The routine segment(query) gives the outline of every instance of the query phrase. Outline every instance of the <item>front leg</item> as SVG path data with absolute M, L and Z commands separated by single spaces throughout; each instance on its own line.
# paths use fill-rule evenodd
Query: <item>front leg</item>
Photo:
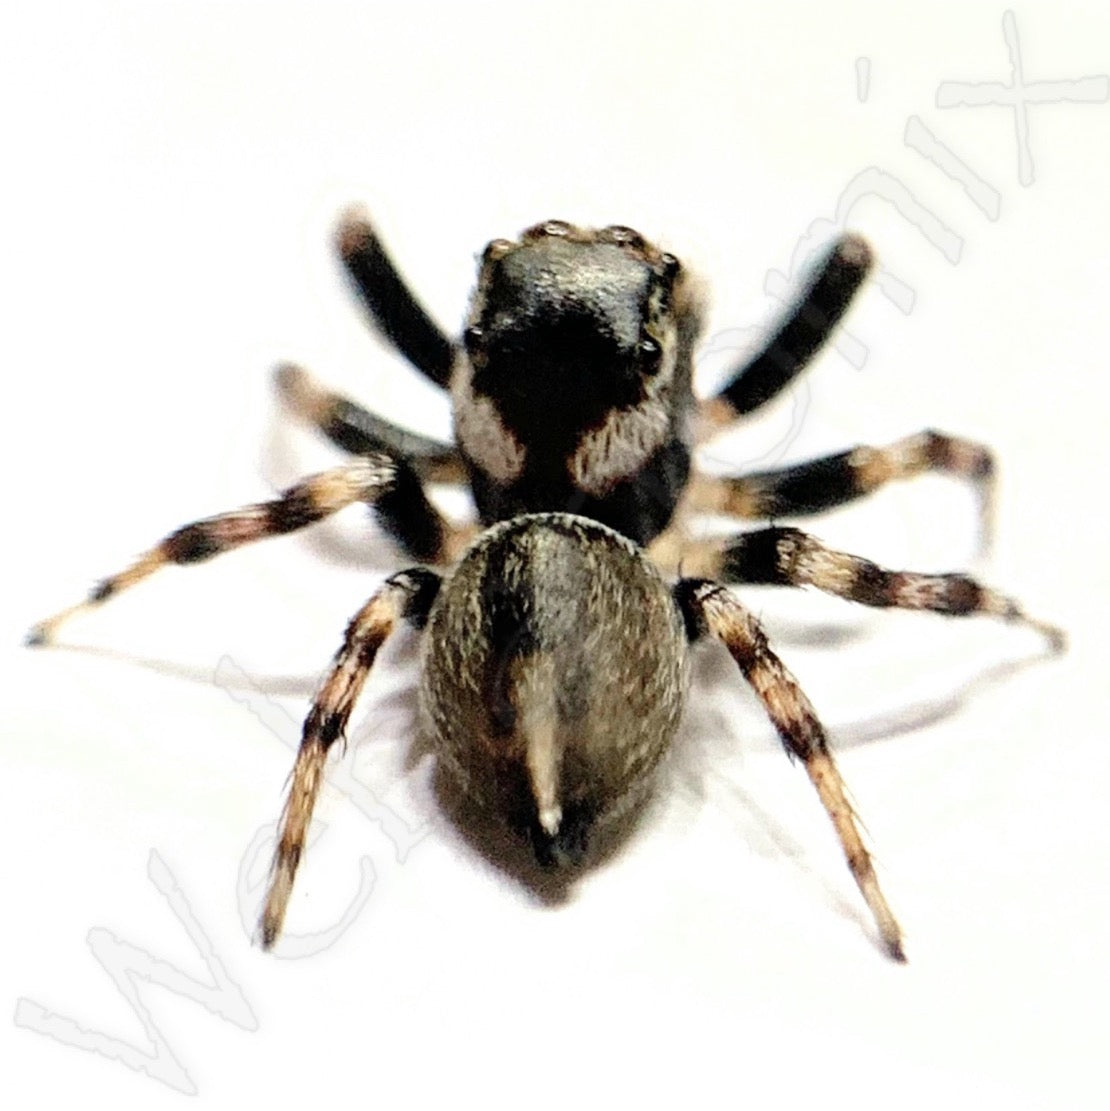
M 674 596 L 684 618 L 691 642 L 711 635 L 723 643 L 762 702 L 789 756 L 800 759 L 832 821 L 854 879 L 872 914 L 888 954 L 900 963 L 905 961 L 901 929 L 881 891 L 869 853 L 863 843 L 842 779 L 829 751 L 826 735 L 813 707 L 791 673 L 768 645 L 766 635 L 754 617 L 720 584 L 704 580 L 682 579 L 674 587 Z
M 702 439 L 706 439 L 774 398 L 803 370 L 831 335 L 872 266 L 872 254 L 869 245 L 859 235 L 849 234 L 837 240 L 818 266 L 814 275 L 762 351 L 734 370 L 730 379 L 716 396 L 701 404 Z
M 442 388 L 448 385 L 455 354 L 455 346 L 438 328 L 410 291 L 386 252 L 373 226 L 360 209 L 352 209 L 342 218 L 336 234 L 336 246 L 356 291 L 379 329 L 411 364 Z

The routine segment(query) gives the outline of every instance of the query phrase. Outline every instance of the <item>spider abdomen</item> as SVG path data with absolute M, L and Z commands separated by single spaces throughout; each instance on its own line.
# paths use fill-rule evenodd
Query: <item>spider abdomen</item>
M 489 530 L 468 552 L 442 588 L 429 615 L 424 648 L 423 708 L 440 765 L 473 804 L 504 817 L 512 827 L 529 838 L 540 864 L 569 863 L 581 857 L 592 831 L 624 813 L 647 793 L 652 772 L 674 735 L 682 705 L 686 636 L 668 585 L 637 547 L 616 532 L 586 518 L 554 513 L 522 516 Z

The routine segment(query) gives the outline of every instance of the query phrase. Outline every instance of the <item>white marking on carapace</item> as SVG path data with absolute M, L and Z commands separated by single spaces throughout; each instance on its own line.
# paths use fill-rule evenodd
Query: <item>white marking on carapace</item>
M 513 482 L 523 471 L 526 458 L 526 450 L 513 433 L 505 425 L 492 400 L 474 393 L 472 385 L 472 369 L 467 359 L 461 358 L 452 377 L 451 391 L 453 403 L 456 440 L 466 455 L 494 481 L 502 483 Z

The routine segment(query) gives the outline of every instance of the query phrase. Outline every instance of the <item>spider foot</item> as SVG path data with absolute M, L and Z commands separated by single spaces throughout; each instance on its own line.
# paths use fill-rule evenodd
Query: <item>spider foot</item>
M 47 645 L 50 641 L 48 629 L 45 623 L 39 623 L 28 630 L 24 637 L 23 642 L 24 646 L 29 647 L 38 647 Z

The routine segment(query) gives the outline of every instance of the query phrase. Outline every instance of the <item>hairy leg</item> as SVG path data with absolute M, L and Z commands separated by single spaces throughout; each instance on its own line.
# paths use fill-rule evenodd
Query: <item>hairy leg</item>
M 300 419 L 313 426 L 339 448 L 352 454 L 365 455 L 383 451 L 406 460 L 422 480 L 449 483 L 465 483 L 469 480 L 462 460 L 455 446 L 404 429 L 376 415 L 354 402 L 320 385 L 304 369 L 286 363 L 275 370 L 275 384 L 285 406 Z
M 905 961 L 901 930 L 881 890 L 868 851 L 864 845 L 842 779 L 829 750 L 825 732 L 810 701 L 791 674 L 768 645 L 766 636 L 758 622 L 722 584 L 696 579 L 681 579 L 673 590 L 692 642 L 709 635 L 723 642 L 763 704 L 788 754 L 801 762 L 831 820 L 856 883 L 870 909 L 888 955 L 899 962 Z
M 1007 622 L 1027 625 L 1045 637 L 1054 651 L 1061 651 L 1066 641 L 1061 629 L 1028 616 L 1014 600 L 961 573 L 931 574 L 888 570 L 864 558 L 832 549 L 799 529 L 772 527 L 721 539 L 694 542 L 688 547 L 682 563 L 699 574 L 729 583 L 765 584 L 796 587 L 811 586 L 844 599 L 873 607 L 929 611 L 949 616 L 991 616 Z
M 351 209 L 342 218 L 335 237 L 337 248 L 357 293 L 379 329 L 416 368 L 435 383 L 443 387 L 448 385 L 456 348 L 431 319 L 408 288 L 386 252 L 372 224 L 360 209 Z
M 351 620 L 330 672 L 319 689 L 305 723 L 281 822 L 266 899 L 259 926 L 261 944 L 269 950 L 281 930 L 293 882 L 304 848 L 310 819 L 322 784 L 326 759 L 332 744 L 344 734 L 352 710 L 381 646 L 402 620 L 421 629 L 441 584 L 438 575 L 419 567 L 391 576 Z
M 691 509 L 732 515 L 747 519 L 770 519 L 819 513 L 870 494 L 889 483 L 928 473 L 947 474 L 974 484 L 980 503 L 980 530 L 985 546 L 993 529 L 994 460 L 989 449 L 977 443 L 928 429 L 883 447 L 859 446 L 844 452 L 769 471 L 723 478 L 701 476 L 691 486 Z
M 428 502 L 419 483 L 407 465 L 379 452 L 299 482 L 274 499 L 194 522 L 172 532 L 123 571 L 100 581 L 83 601 L 34 626 L 26 638 L 31 646 L 51 642 L 60 626 L 75 615 L 98 606 L 149 577 L 164 566 L 197 564 L 220 554 L 269 537 L 283 535 L 315 523 L 349 505 L 361 502 L 372 506 L 391 537 L 414 558 L 430 562 L 448 562 L 456 556 L 473 529 L 453 529 Z
M 703 403 L 701 409 L 704 438 L 713 435 L 741 416 L 753 411 L 780 393 L 805 367 L 830 336 L 871 268 L 872 254 L 867 242 L 857 235 L 847 234 L 836 241 L 816 269 L 813 276 L 770 340 L 759 354 L 736 369 L 728 382 L 717 395 Z

